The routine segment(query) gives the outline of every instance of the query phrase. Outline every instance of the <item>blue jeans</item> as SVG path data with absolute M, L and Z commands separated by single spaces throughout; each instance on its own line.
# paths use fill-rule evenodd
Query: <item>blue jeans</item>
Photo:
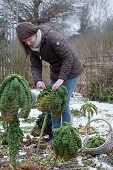
M 52 130 L 54 131 L 58 129 L 61 125 L 61 121 L 62 121 L 62 125 L 64 126 L 64 122 L 72 123 L 71 122 L 71 112 L 69 107 L 70 99 L 77 83 L 79 78 L 79 75 L 78 77 L 71 79 L 69 79 L 63 82 L 65 83 L 61 84 L 63 85 L 67 88 L 68 92 L 67 96 L 66 94 L 67 100 L 67 101 L 66 105 L 64 109 L 64 111 L 61 117 L 60 117 L 56 119 L 52 118 Z M 53 84 L 56 82 L 52 80 L 51 79 L 50 83 Z M 54 114 L 53 112 L 52 114 Z M 61 118 L 62 116 L 62 120 Z

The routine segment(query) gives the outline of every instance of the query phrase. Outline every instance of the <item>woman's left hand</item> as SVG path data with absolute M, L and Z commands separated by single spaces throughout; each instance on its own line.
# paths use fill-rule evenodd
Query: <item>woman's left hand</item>
M 52 87 L 53 92 L 54 91 L 57 90 L 58 87 L 63 84 L 64 80 L 62 79 L 58 79 Z

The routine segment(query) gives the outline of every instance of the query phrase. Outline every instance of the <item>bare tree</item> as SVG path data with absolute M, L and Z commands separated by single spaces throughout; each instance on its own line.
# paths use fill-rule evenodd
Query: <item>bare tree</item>
M 75 7 L 75 2 L 76 4 L 77 0 L 48 0 L 50 1 L 44 0 L 28 0 L 23 2 L 19 0 L 18 2 L 18 6 L 19 16 L 18 15 L 19 22 L 26 21 L 33 21 L 31 22 L 37 24 L 50 22 L 60 17 L 61 19 L 62 17 L 64 18 L 75 13 L 76 12 Z M 13 0 L 13 3 L 16 7 L 16 0 Z M 10 3 L 10 0 L 4 0 L 8 3 Z M 14 12 L 16 16 L 16 8 Z
M 80 28 L 78 32 L 82 33 L 83 32 L 87 29 L 90 23 L 90 18 L 92 14 L 92 10 L 95 4 L 97 4 L 97 0 L 80 0 L 82 4 L 79 6 L 78 7 L 78 11 L 77 15 L 79 19 L 80 24 Z

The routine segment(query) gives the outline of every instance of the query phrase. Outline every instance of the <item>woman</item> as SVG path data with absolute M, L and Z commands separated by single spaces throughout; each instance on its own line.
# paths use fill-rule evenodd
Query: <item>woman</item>
M 37 88 L 45 89 L 46 87 L 43 81 L 42 80 L 42 59 L 50 64 L 50 77 L 52 86 L 52 90 L 56 90 L 60 85 L 65 85 L 68 91 L 67 98 L 67 103 L 65 107 L 64 112 L 62 115 L 62 125 L 65 125 L 63 124 L 66 120 L 66 122 L 71 123 L 71 114 L 69 106 L 70 98 L 71 97 L 76 85 L 80 75 L 82 73 L 83 69 L 83 68 L 80 62 L 79 58 L 66 41 L 59 33 L 53 30 L 48 26 L 46 25 L 36 26 L 31 23 L 27 22 L 23 22 L 19 24 L 18 25 L 16 29 L 18 39 L 21 44 L 26 56 L 30 54 L 31 68 L 33 78 Z M 54 131 L 61 126 L 61 117 L 57 118 L 59 119 L 53 119 L 52 117 L 52 130 Z

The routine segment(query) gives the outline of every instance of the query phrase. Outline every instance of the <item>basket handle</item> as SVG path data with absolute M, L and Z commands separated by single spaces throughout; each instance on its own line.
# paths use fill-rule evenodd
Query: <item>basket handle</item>
M 100 118 L 96 118 L 91 120 L 86 124 L 84 131 L 86 136 L 89 135 L 87 133 L 87 129 L 89 124 L 94 121 L 101 120 L 105 121 L 109 126 L 110 130 L 111 133 L 113 130 L 110 124 L 107 120 Z

